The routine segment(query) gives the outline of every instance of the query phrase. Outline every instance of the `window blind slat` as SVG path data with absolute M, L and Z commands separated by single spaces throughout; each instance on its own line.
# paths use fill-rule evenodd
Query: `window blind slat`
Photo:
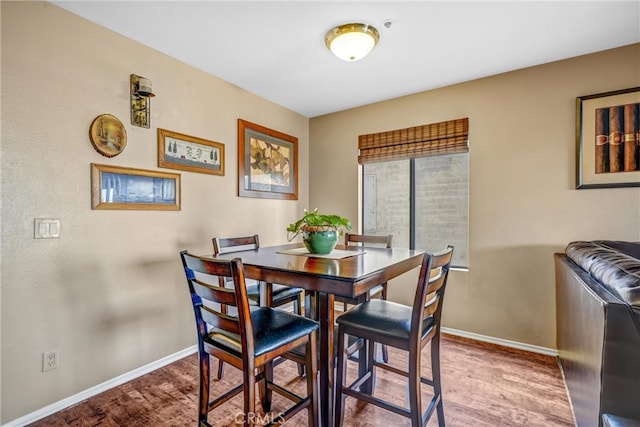
M 359 153 L 358 160 L 360 164 L 394 160 L 468 152 L 468 117 L 449 121 L 371 134 L 359 135 Z

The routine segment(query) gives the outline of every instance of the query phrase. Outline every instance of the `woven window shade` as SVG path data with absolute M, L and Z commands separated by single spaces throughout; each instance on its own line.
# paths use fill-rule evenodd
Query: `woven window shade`
M 372 134 L 360 135 L 358 146 L 359 150 L 358 163 L 362 164 L 378 162 L 468 152 L 468 117 L 449 121 Z

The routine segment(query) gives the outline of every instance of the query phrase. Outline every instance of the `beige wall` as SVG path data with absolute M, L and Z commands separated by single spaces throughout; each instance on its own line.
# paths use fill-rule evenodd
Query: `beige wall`
M 454 272 L 450 279 L 445 305 L 445 326 L 463 331 L 555 349 L 555 294 L 553 253 L 560 251 L 572 240 L 605 239 L 640 240 L 640 188 L 575 190 L 575 98 L 580 96 L 640 86 L 640 44 L 495 76 L 311 119 L 310 127 L 310 206 L 335 211 L 359 223 L 358 202 L 359 169 L 356 160 L 358 135 L 465 117 L 470 119 L 470 272 Z M 415 279 L 398 281 L 390 289 L 391 298 L 407 303 L 411 301 Z
M 2 1 L 2 11 L 2 361 L 2 404 L 0 425 L 195 344 L 193 316 L 178 253 L 181 248 L 203 253 L 211 251 L 211 236 L 259 233 L 263 246 L 287 242 L 285 229 L 308 205 L 308 119 L 46 3 Z M 225 143 L 227 174 L 223 177 L 182 171 L 182 210 L 178 212 L 140 211 L 102 211 L 90 209 L 90 162 L 157 170 L 157 127 Z M 236 197 L 237 151 L 236 124 L 238 117 L 299 137 L 299 200 L 290 202 Z M 114 114 L 125 124 L 129 144 L 121 154 L 111 159 L 100 156 L 89 143 L 88 130 L 93 118 L 104 113 Z M 151 78 L 156 96 L 152 101 L 152 118 L 150 130 L 129 125 L 129 75 L 133 73 Z M 61 239 L 34 240 L 32 227 L 35 217 L 56 217 L 62 220 Z M 59 369 L 41 373 L 42 351 L 59 350 Z

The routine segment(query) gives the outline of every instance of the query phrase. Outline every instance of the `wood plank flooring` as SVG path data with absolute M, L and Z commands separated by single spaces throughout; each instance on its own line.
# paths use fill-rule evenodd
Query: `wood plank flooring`
M 506 348 L 451 336 L 443 335 L 441 347 L 444 408 L 447 426 L 495 427 L 500 426 L 574 426 L 573 420 L 563 380 L 555 358 Z M 31 424 L 32 427 L 136 426 L 197 426 L 198 373 L 197 355 L 192 355 L 151 373 Z M 407 419 L 373 406 L 346 398 L 345 427 L 410 426 Z M 378 369 L 376 395 L 404 405 L 407 390 L 405 378 Z M 235 414 L 242 413 L 242 397 L 238 396 L 210 414 L 209 419 L 213 426 L 234 426 Z M 298 378 L 295 364 L 288 361 L 275 368 L 276 378 L 281 379 L 281 384 L 295 389 L 304 394 L 304 381 Z M 212 393 L 218 395 L 240 381 L 239 371 L 228 366 L 223 379 L 212 383 Z M 398 366 L 404 366 L 406 355 L 389 347 L 391 361 Z M 284 424 L 291 426 L 306 426 L 306 411 Z M 424 374 L 430 377 L 428 345 L 422 356 Z M 282 410 L 287 403 L 274 394 L 273 411 Z M 425 408 L 430 396 L 430 388 L 423 385 L 423 404 Z M 356 365 L 350 362 L 348 380 L 354 378 Z M 436 414 L 430 420 L 427 426 L 437 426 Z M 213 361 L 212 368 L 214 373 L 218 362 Z

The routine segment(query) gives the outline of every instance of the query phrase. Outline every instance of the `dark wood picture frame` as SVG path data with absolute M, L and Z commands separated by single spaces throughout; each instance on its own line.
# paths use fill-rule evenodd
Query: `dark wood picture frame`
M 631 187 L 640 187 L 640 87 L 626 89 L 578 97 L 576 103 L 576 189 L 600 188 Z
M 158 166 L 160 167 L 194 172 L 224 176 L 225 172 L 225 155 L 224 144 L 164 129 L 158 128 Z
M 92 209 L 105 210 L 181 210 L 181 187 L 180 174 L 91 163 Z
M 298 200 L 298 138 L 247 121 L 242 119 L 238 119 L 238 197 L 249 197 L 294 200 Z

